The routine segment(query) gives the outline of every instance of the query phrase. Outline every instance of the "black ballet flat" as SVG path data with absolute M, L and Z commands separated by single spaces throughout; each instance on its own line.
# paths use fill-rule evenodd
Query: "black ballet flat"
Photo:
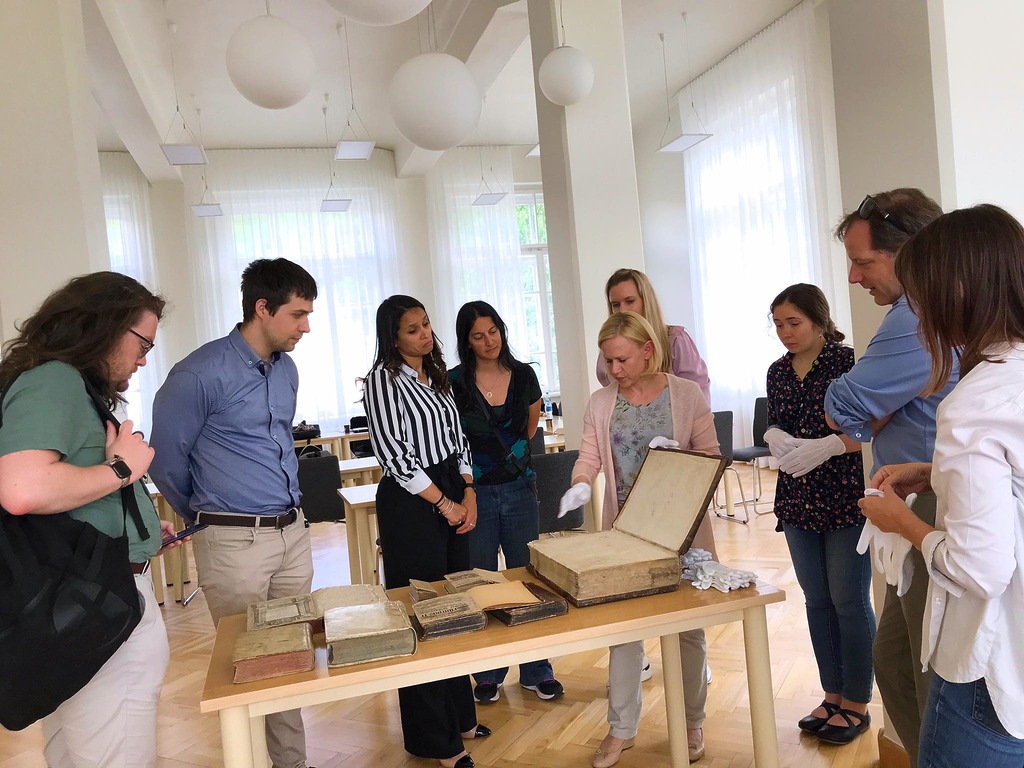
M 855 738 L 869 728 L 871 720 L 870 715 L 866 713 L 862 714 L 845 708 L 841 708 L 835 713 L 846 721 L 847 726 L 839 726 L 827 724 L 814 733 L 821 740 L 829 743 L 842 745 L 852 742 Z M 857 718 L 858 722 L 855 724 L 853 718 Z
M 475 729 L 474 734 L 472 738 L 486 738 L 492 734 L 492 730 L 486 726 L 481 724 L 478 724 Z
M 454 768 L 475 768 L 475 763 L 470 755 L 467 754 L 462 757 L 455 763 Z
M 826 716 L 822 717 L 811 715 L 806 716 L 798 721 L 798 726 L 802 731 L 810 733 L 815 733 L 828 723 L 826 722 L 839 711 L 840 705 L 832 703 L 823 700 L 820 705 L 827 712 Z

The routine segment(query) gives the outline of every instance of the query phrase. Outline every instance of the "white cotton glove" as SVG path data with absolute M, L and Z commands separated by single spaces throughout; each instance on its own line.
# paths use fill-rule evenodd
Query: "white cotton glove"
M 576 509 L 590 501 L 592 493 L 591 486 L 587 483 L 580 482 L 573 485 L 570 488 L 561 498 L 558 518 L 562 518 L 570 511 Z
M 831 434 L 823 438 L 813 439 L 796 439 L 796 445 L 785 456 L 780 463 L 780 470 L 790 474 L 794 477 L 799 477 L 805 475 L 822 464 L 831 457 L 840 455 L 846 451 L 845 445 L 838 435 Z
M 656 436 L 649 442 L 649 448 L 653 449 L 656 448 L 680 449 L 680 442 L 661 436 Z
M 797 438 L 795 438 L 788 433 L 777 427 L 770 427 L 764 434 L 764 439 L 768 446 L 773 457 L 779 460 L 783 459 L 797 444 Z

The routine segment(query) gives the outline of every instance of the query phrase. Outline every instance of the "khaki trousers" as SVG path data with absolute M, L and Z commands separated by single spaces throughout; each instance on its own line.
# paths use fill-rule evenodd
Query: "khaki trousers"
M 914 574 L 910 588 L 903 597 L 898 597 L 895 586 L 888 586 L 882 614 L 879 619 L 873 649 L 873 658 L 876 681 L 885 708 L 900 740 L 910 756 L 912 768 L 918 764 L 921 725 L 933 675 L 931 670 L 922 671 L 921 658 L 923 620 L 927 597 L 929 578 L 920 550 L 912 547 L 910 555 L 914 563 Z M 934 526 L 936 498 L 933 493 L 922 493 L 913 507 L 915 515 Z
M 101 668 L 87 685 L 41 722 L 45 741 L 44 755 L 50 768 L 148 768 L 156 765 L 157 706 L 169 658 L 169 648 L 162 615 L 154 595 L 151 577 L 148 573 L 135 576 L 136 586 L 144 603 L 144 611 L 140 622 L 128 639 Z
M 301 513 L 295 522 L 283 529 L 211 526 L 195 536 L 193 542 L 198 577 L 215 626 L 223 616 L 245 613 L 249 604 L 270 599 L 309 593 L 312 587 L 313 568 L 309 533 Z M 267 746 L 274 768 L 306 768 L 305 734 L 300 709 L 266 716 Z
M 641 640 L 611 647 L 609 659 L 609 689 L 608 718 L 611 736 L 622 739 L 635 737 L 639 727 L 642 705 L 641 672 L 643 664 L 644 650 Z M 707 687 L 706 668 L 706 637 L 703 628 L 678 634 L 681 654 L 686 724 L 687 729 L 701 728 L 706 716 Z

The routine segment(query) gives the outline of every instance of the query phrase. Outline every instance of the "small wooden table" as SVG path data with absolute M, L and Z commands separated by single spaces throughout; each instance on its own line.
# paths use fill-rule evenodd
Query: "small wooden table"
M 484 630 L 420 643 L 414 656 L 329 669 L 324 646 L 318 646 L 313 671 L 247 684 L 233 684 L 232 654 L 237 636 L 245 627 L 245 615 L 225 617 L 218 624 L 216 639 L 200 704 L 202 713 L 219 712 L 225 768 L 252 768 L 266 765 L 261 739 L 265 715 L 370 694 L 543 658 L 555 657 L 660 636 L 669 742 L 672 768 L 688 766 L 680 652 L 676 633 L 739 620 L 743 627 L 753 745 L 756 768 L 778 768 L 779 762 L 765 605 L 783 601 L 786 593 L 761 581 L 758 585 L 724 594 L 713 589 L 700 592 L 685 583 L 675 592 L 578 609 L 570 607 L 566 615 L 510 628 L 493 619 Z M 409 605 L 408 588 L 389 590 L 389 597 Z M 506 572 L 513 579 L 535 580 L 523 568 Z
M 171 549 L 159 558 L 151 558 L 151 570 L 155 593 L 159 604 L 164 604 L 164 585 L 171 587 L 172 595 L 175 601 L 181 603 L 184 598 L 184 585 L 189 579 L 189 565 L 187 543 L 183 543 L 182 546 Z M 153 483 L 146 483 L 146 489 L 154 503 L 160 520 L 172 522 L 177 530 L 181 530 L 186 526 L 183 518 L 175 512 Z M 162 559 L 164 568 L 160 567 Z M 161 573 L 165 568 L 167 573 Z
M 338 488 L 338 493 L 344 502 L 346 527 L 346 535 L 350 568 L 350 584 L 375 584 L 380 582 L 379 578 L 375 528 L 374 524 L 377 484 L 371 484 Z
M 560 434 L 555 435 L 545 434 L 544 437 L 545 453 L 553 453 L 560 452 L 565 450 L 565 440 L 564 435 Z
M 367 430 L 354 432 L 338 435 L 333 438 L 337 443 L 339 450 L 337 454 L 339 458 L 345 460 L 353 458 L 351 447 L 351 443 L 365 441 L 369 440 L 369 434 Z
M 381 469 L 379 463 L 375 457 L 343 459 L 339 463 L 342 486 L 366 485 L 378 482 L 381 476 Z

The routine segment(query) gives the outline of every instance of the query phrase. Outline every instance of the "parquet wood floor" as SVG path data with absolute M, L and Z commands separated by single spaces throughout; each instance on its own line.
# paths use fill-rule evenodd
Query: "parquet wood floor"
M 787 591 L 787 600 L 768 609 L 777 721 L 782 765 L 803 768 L 868 768 L 877 762 L 876 735 L 882 719 L 877 703 L 870 710 L 876 725 L 852 744 L 842 747 L 827 746 L 799 733 L 795 723 L 822 699 L 807 630 L 803 602 L 783 536 L 774 532 L 775 516 L 765 515 L 744 526 L 716 518 L 715 531 L 722 562 L 756 572 L 763 579 Z M 517 671 L 511 670 L 498 703 L 478 707 L 479 719 L 493 729 L 495 735 L 469 747 L 477 764 L 490 767 L 587 768 L 593 751 L 606 733 L 607 653 L 597 651 L 554 659 L 555 673 L 567 689 L 564 698 L 545 703 L 517 685 Z M 213 626 L 201 594 L 187 608 L 171 602 L 162 607 L 171 647 L 171 661 L 159 710 L 158 765 L 162 768 L 216 767 L 222 764 L 218 718 L 199 714 L 198 703 L 213 639 Z M 309 760 L 320 768 L 425 768 L 436 763 L 411 757 L 402 748 L 396 693 L 388 693 L 305 709 Z M 753 766 L 741 628 L 737 623 L 708 630 L 709 659 L 713 671 L 705 727 L 707 754 L 697 765 L 707 768 L 748 768 Z M 621 768 L 651 768 L 669 763 L 658 642 L 650 641 L 647 649 L 655 669 L 654 679 L 644 684 L 644 713 L 636 747 L 622 754 Z M 321 523 L 312 527 L 316 587 L 348 582 L 348 567 L 344 525 Z M 37 724 L 19 733 L 0 732 L 0 768 L 39 768 L 43 766 L 41 729 Z M 769 500 L 774 487 L 774 473 L 762 471 Z M 751 471 L 740 467 L 744 488 L 750 493 Z

